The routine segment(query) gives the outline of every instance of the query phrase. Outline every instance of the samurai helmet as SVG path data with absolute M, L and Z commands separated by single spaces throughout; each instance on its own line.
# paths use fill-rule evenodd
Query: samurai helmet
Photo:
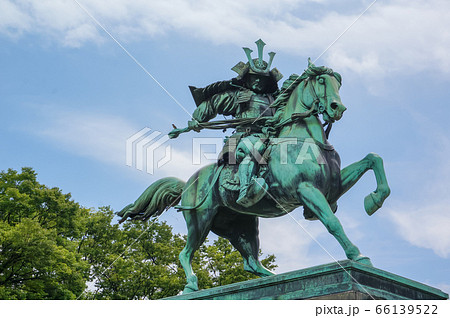
M 268 53 L 269 57 L 269 62 L 263 61 L 263 50 L 265 43 L 260 39 L 255 42 L 257 46 L 258 52 L 258 58 L 252 59 L 251 54 L 254 51 L 249 48 L 245 47 L 243 48 L 248 60 L 247 64 L 241 61 L 232 68 L 232 70 L 239 74 L 238 78 L 242 78 L 248 73 L 253 74 L 257 74 L 263 76 L 271 76 L 277 83 L 283 76 L 276 68 L 270 69 L 273 59 L 276 53 L 272 52 Z

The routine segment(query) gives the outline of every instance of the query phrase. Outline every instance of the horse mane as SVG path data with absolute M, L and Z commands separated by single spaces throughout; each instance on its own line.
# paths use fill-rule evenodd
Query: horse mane
M 337 79 L 340 84 L 342 84 L 342 78 L 340 74 L 334 71 L 330 68 L 323 66 L 316 66 L 313 64 L 311 62 L 309 66 L 300 76 L 296 74 L 292 74 L 283 84 L 280 91 L 271 107 L 277 110 L 282 109 L 286 106 L 290 96 L 296 87 L 304 80 L 317 76 L 325 74 L 332 75 Z

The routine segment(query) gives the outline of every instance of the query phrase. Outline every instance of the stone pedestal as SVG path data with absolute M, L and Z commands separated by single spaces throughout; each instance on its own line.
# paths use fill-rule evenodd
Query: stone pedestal
M 310 299 L 333 300 L 356 300 L 375 299 L 398 300 L 439 300 L 448 299 L 448 294 L 437 289 L 397 275 L 375 268 L 359 264 L 348 260 L 332 263 L 286 273 L 199 291 L 183 295 L 171 297 L 165 299 L 211 299 L 238 300 L 265 299 Z

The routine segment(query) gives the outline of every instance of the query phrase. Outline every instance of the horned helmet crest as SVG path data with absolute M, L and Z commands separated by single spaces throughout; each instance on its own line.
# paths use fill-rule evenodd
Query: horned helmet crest
M 254 51 L 249 48 L 245 47 L 243 49 L 247 57 L 248 63 L 240 62 L 231 69 L 239 74 L 239 78 L 243 78 L 247 73 L 260 75 L 265 76 L 271 76 L 277 83 L 283 76 L 276 68 L 270 69 L 273 59 L 276 53 L 272 52 L 268 53 L 269 57 L 269 62 L 263 61 L 263 49 L 266 44 L 260 39 L 255 42 L 257 46 L 258 52 L 258 57 L 253 59 L 251 53 Z

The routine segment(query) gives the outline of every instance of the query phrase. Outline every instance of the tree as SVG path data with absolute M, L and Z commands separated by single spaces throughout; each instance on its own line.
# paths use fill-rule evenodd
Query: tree
M 20 223 L 14 226 L 9 225 L 4 222 L 0 223 L 0 239 L 1 243 L 0 266 L 0 299 L 73 299 L 84 290 L 87 265 L 80 260 L 80 256 L 76 252 L 76 245 L 69 241 L 65 242 L 58 242 L 56 231 L 43 228 L 37 221 L 30 219 L 25 219 Z
M 225 239 L 220 237 L 211 245 L 207 245 L 202 248 L 201 253 L 205 259 L 203 267 L 208 271 L 212 286 L 220 286 L 252 279 L 257 278 L 255 275 L 243 270 L 243 261 L 241 256 L 237 250 Z M 276 268 L 274 255 L 270 255 L 261 260 L 264 266 L 269 269 L 272 270 Z M 260 251 L 260 257 L 263 255 Z
M 103 208 L 91 215 L 87 226 L 86 237 L 80 246 L 80 252 L 85 260 L 91 265 L 91 280 L 95 286 L 85 297 L 89 299 L 157 299 L 177 294 L 183 287 L 183 280 L 184 276 L 178 267 L 178 255 L 185 241 L 178 235 L 173 235 L 171 227 L 164 223 L 153 222 L 149 225 L 141 222 L 127 222 L 120 227 L 112 222 L 114 215 L 110 208 Z
M 88 264 L 81 260 L 81 256 L 77 251 L 77 245 L 76 241 L 79 235 L 83 218 L 87 211 L 71 200 L 69 194 L 62 194 L 60 190 L 56 188 L 50 189 L 38 183 L 36 179 L 36 173 L 30 168 L 23 168 L 21 173 L 10 169 L 6 172 L 0 172 L 0 299 L 73 299 L 84 290 L 87 276 Z
M 37 175 L 32 168 L 23 168 L 21 173 L 11 169 L 0 172 L 0 299 L 157 299 L 175 295 L 181 292 L 185 284 L 185 276 L 178 259 L 178 255 L 186 243 L 186 237 L 173 233 L 172 228 L 164 222 L 154 220 L 147 223 L 136 221 L 129 221 L 119 226 L 114 219 L 114 211 L 108 207 L 103 207 L 96 210 L 84 208 L 72 200 L 70 194 L 63 194 L 59 188 L 49 188 L 37 182 Z M 194 256 L 193 267 L 199 279 L 199 287 L 203 289 L 255 278 L 255 276 L 244 271 L 242 258 L 226 239 L 219 238 L 211 244 L 205 244 Z M 266 267 L 273 269 L 275 257 L 271 254 L 262 261 Z
M 91 279 L 94 284 L 94 288 L 84 296 L 89 299 L 157 299 L 177 295 L 183 290 L 185 283 L 185 275 L 177 257 L 186 243 L 186 237 L 172 232 L 172 228 L 164 222 L 151 221 L 147 224 L 139 221 L 127 221 L 121 228 L 112 222 L 114 214 L 109 208 L 103 208 L 90 216 L 98 221 L 88 223 L 87 239 L 83 243 L 80 251 L 91 265 Z M 203 246 L 194 256 L 193 267 L 198 277 L 200 289 L 208 288 L 256 278 L 257 276 L 244 271 L 242 258 L 227 240 L 219 238 L 211 244 Z M 275 258 L 272 254 L 262 261 L 264 265 L 271 269 L 277 267 L 274 263 Z

